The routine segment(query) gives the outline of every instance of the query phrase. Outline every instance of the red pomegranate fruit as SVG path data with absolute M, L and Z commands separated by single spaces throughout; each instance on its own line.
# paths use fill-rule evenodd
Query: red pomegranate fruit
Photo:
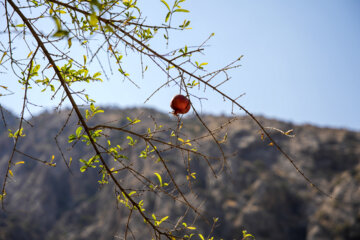
M 191 103 L 190 105 L 190 100 L 186 97 L 182 95 L 177 95 L 172 99 L 170 107 L 174 110 L 173 113 L 175 115 L 182 114 L 186 114 L 190 109 Z

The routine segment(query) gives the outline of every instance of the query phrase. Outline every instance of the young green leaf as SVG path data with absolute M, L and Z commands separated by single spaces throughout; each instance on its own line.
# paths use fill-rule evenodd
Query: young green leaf
M 70 35 L 69 34 L 69 32 L 64 30 L 58 30 L 54 35 L 53 33 L 53 37 L 57 37 L 60 38 L 66 36 Z
M 242 231 L 243 237 L 243 239 L 241 240 L 246 240 L 255 239 L 255 237 L 251 234 L 247 233 L 247 231 L 245 230 Z
M 160 1 L 166 6 L 170 13 L 171 10 L 169 6 L 166 1 L 162 0 Z
M 1 64 L 4 58 L 7 54 L 7 52 L 4 52 L 0 60 L 0 64 Z
M 165 18 L 165 22 L 167 22 L 168 21 L 171 14 L 171 12 L 168 12 Z M 165 36 L 165 35 L 164 34 L 164 36 Z
M 173 11 L 176 12 L 186 12 L 187 13 L 191 11 L 184 9 L 177 9 Z
M 71 48 L 72 44 L 72 38 L 69 38 L 68 41 L 68 48 Z
M 53 17 L 53 19 L 55 22 L 57 29 L 57 30 L 61 30 L 61 24 L 60 20 L 56 17 Z
M 95 10 L 90 16 L 90 22 L 89 20 L 90 25 L 94 27 L 97 26 L 98 22 L 98 19 L 96 15 L 96 14 Z
M 163 186 L 162 179 L 161 175 L 155 172 L 154 174 L 156 175 L 159 181 L 161 188 Z
M 28 58 L 32 55 L 33 51 L 32 51 L 28 54 L 27 58 Z
M 83 128 L 81 126 L 77 128 L 76 133 L 76 135 L 79 139 L 81 135 L 81 132 Z

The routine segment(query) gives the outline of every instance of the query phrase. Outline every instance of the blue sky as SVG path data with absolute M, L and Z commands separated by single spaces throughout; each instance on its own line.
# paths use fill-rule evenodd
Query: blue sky
M 231 72 L 232 80 L 221 86 L 221 90 L 234 97 L 246 92 L 238 101 L 253 113 L 301 124 L 310 123 L 320 126 L 343 127 L 360 130 L 360 113 L 358 105 L 360 104 L 360 1 L 352 0 L 282 1 L 264 0 L 260 1 L 240 0 L 225 1 L 203 0 L 187 0 L 182 6 L 192 12 L 180 15 L 191 21 L 191 31 L 171 33 L 169 49 L 160 49 L 166 52 L 173 47 L 181 47 L 201 44 L 213 31 L 216 35 L 208 42 L 209 48 L 198 58 L 209 63 L 206 67 L 211 70 L 223 66 L 242 55 L 241 67 Z M 109 74 L 111 80 L 85 89 L 97 100 L 97 104 L 126 107 L 131 106 L 146 106 L 153 107 L 165 112 L 170 112 L 169 103 L 173 95 L 178 94 L 178 89 L 169 87 L 161 91 L 144 105 L 145 100 L 157 86 L 165 81 L 166 77 L 159 72 L 151 71 L 142 80 L 139 73 L 134 75 L 142 89 L 138 89 L 127 82 L 120 81 L 118 76 Z M 208 91 L 197 93 L 209 101 L 195 102 L 202 113 L 227 114 L 231 112 L 231 105 L 223 102 L 217 95 Z M 150 22 L 165 18 L 166 10 L 158 0 L 140 1 L 139 1 Z M 22 98 L 21 94 L 0 98 L 0 104 L 18 113 Z M 8 85 L 13 91 L 18 92 L 20 88 L 14 84 L 16 80 L 3 73 L 0 85 Z M 40 102 L 47 108 L 52 108 L 52 102 L 45 99 L 50 95 L 41 97 L 37 92 L 29 96 L 36 102 Z M 138 59 L 129 59 L 128 68 L 130 72 L 139 72 Z M 0 41 L 7 43 L 6 36 L 0 35 Z M 44 109 L 34 108 L 34 113 L 40 112 Z

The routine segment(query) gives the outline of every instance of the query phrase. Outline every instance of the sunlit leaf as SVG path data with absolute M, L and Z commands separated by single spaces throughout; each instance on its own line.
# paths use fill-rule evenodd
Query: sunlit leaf
M 157 173 L 154 173 L 157 177 L 159 181 L 161 187 L 162 185 L 163 187 L 162 179 L 161 175 Z
M 166 1 L 162 0 L 160 1 L 166 6 L 169 11 L 171 11 L 170 7 L 169 6 Z
M 27 58 L 29 58 L 33 53 L 33 51 L 32 51 L 28 54 Z
M 7 52 L 4 52 L 0 60 L 0 64 L 1 64 L 4 58 L 7 54 Z
M 50 162 L 51 163 L 52 163 L 55 157 L 53 154 Z
M 171 14 L 171 12 L 168 12 L 165 18 L 165 22 L 167 22 L 168 21 Z M 165 35 L 164 34 L 164 36 L 165 36 Z
M 72 38 L 69 38 L 68 41 L 68 47 L 71 48 L 72 44 Z
M 96 26 L 98 23 L 98 19 L 96 15 L 96 12 L 93 12 L 90 16 L 90 21 L 89 22 L 91 26 Z
M 77 128 L 76 133 L 76 135 L 79 139 L 82 129 L 82 127 L 81 126 Z
M 52 17 L 55 22 L 57 29 L 57 30 L 61 30 L 61 24 L 60 20 L 56 17 Z
M 69 32 L 64 30 L 58 30 L 54 35 L 53 33 L 53 37 L 60 37 L 58 38 L 62 37 L 70 35 L 69 34 Z
M 187 13 L 191 11 L 184 9 L 177 9 L 173 11 L 176 12 L 186 12 Z

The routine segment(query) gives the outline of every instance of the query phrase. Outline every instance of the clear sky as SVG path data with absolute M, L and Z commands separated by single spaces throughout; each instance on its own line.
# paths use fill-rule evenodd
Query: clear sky
M 215 35 L 208 43 L 209 47 L 200 58 L 210 64 L 206 68 L 213 69 L 223 66 L 242 55 L 241 67 L 231 72 L 232 80 L 220 88 L 232 97 L 247 93 L 238 100 L 252 113 L 297 123 L 311 123 L 319 126 L 344 127 L 360 131 L 360 0 L 305 0 L 301 1 L 289 0 L 285 1 L 263 0 L 256 1 L 240 0 L 217 1 L 213 0 L 187 0 L 182 6 L 192 12 L 183 16 L 190 20 L 192 29 L 184 33 L 171 33 L 170 37 L 171 45 L 162 52 L 170 51 L 172 46 L 177 47 L 199 45 L 214 31 Z M 153 107 L 165 112 L 170 112 L 169 103 L 173 95 L 179 91 L 175 88 L 167 88 L 156 95 L 144 105 L 145 100 L 157 86 L 165 81 L 166 77 L 158 72 L 151 72 L 138 82 L 142 88 L 138 89 L 127 82 L 118 81 L 119 76 L 109 74 L 110 80 L 86 89 L 97 99 L 97 104 L 121 106 L 146 106 Z M 224 114 L 231 113 L 231 106 L 225 103 L 211 92 L 199 93 L 210 100 L 202 101 L 202 113 Z M 151 20 L 165 17 L 166 9 L 156 0 L 138 0 Z M 18 113 L 22 95 L 14 95 L 0 98 L 0 104 Z M 3 73 L 0 80 L 0 85 L 8 85 L 15 92 L 20 89 L 13 84 L 16 80 Z M 51 109 L 51 102 L 37 94 L 29 96 Z M 132 60 L 127 64 L 131 71 L 140 71 L 138 66 L 132 68 Z M 3 33 L 0 37 L 2 43 L 7 44 L 7 39 Z

